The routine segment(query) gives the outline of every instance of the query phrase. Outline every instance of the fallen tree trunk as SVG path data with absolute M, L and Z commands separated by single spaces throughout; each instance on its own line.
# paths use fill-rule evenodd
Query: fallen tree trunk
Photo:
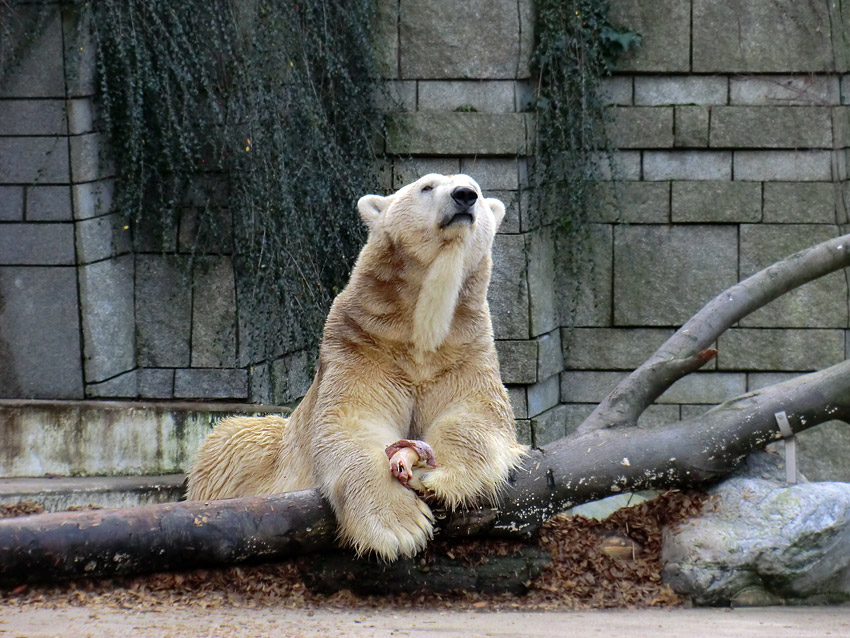
M 510 479 L 500 506 L 460 512 L 438 512 L 440 536 L 459 537 L 486 534 L 527 538 L 542 522 L 563 509 L 613 494 L 640 489 L 697 487 L 716 481 L 734 470 L 746 454 L 779 438 L 775 414 L 784 411 L 795 433 L 836 418 L 850 423 L 850 361 L 732 399 L 697 418 L 650 429 L 634 426 L 638 414 L 668 385 L 714 355 L 705 342 L 748 312 L 778 296 L 760 289 L 773 287 L 779 275 L 760 277 L 761 273 L 729 290 L 746 290 L 749 300 L 742 305 L 720 295 L 705 308 L 718 304 L 716 324 L 705 309 L 671 338 L 646 364 L 623 382 L 577 433 L 531 453 Z M 46 514 L 0 521 L 0 584 L 9 585 L 65 578 L 98 576 L 277 560 L 333 547 L 336 527 L 331 510 L 314 489 L 276 496 L 245 498 L 208 502 L 191 502 L 115 510 Z M 818 256 L 817 276 L 850 265 L 849 235 L 800 253 L 771 267 L 774 273 L 794 273 L 794 268 L 812 268 L 806 254 Z M 815 277 L 796 275 L 790 279 L 797 286 Z M 395 569 L 409 571 L 412 563 L 401 561 Z

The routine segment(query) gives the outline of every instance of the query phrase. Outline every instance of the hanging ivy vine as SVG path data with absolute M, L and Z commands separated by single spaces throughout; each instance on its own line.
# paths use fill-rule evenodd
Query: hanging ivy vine
M 618 56 L 640 44 L 641 36 L 628 30 L 614 27 L 609 20 L 609 3 L 605 0 L 536 0 L 536 45 L 531 66 L 537 81 L 535 108 L 537 115 L 537 135 L 531 180 L 537 208 L 565 229 L 573 229 L 585 219 L 592 186 L 599 178 L 599 164 L 610 160 L 605 130 L 605 106 L 600 94 L 600 86 L 603 79 L 611 75 Z

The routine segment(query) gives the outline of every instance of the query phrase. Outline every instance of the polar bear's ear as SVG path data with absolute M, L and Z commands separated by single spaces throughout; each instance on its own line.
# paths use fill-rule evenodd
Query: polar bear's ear
M 377 195 L 365 195 L 358 200 L 358 209 L 361 217 L 367 227 L 371 230 L 384 210 L 388 207 L 391 197 L 384 197 Z
M 485 201 L 491 210 L 494 216 L 497 230 L 505 216 L 506 210 L 505 205 L 500 200 L 493 198 L 487 198 Z

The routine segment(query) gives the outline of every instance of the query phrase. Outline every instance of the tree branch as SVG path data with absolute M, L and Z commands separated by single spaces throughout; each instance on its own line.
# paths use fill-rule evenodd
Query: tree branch
M 627 377 L 599 404 L 577 430 L 584 433 L 602 428 L 635 425 L 639 416 L 675 381 L 698 368 L 713 357 L 709 348 L 723 332 L 749 314 L 791 290 L 815 279 L 850 265 L 850 233 L 799 252 L 768 267 L 719 294 L 687 322 L 644 363 Z
M 779 438 L 774 413 L 785 410 L 795 433 L 836 418 L 850 423 L 850 360 L 728 401 L 698 418 L 653 429 L 631 427 L 607 428 L 562 439 L 543 449 L 533 451 L 509 482 L 500 507 L 487 507 L 461 512 L 438 512 L 441 537 L 464 537 L 473 535 L 528 536 L 545 520 L 563 509 L 621 492 L 651 488 L 692 487 L 715 481 L 732 471 L 749 452 Z M 54 513 L 0 521 L 0 585 L 64 578 L 100 576 L 285 559 L 332 547 L 337 533 L 333 513 L 315 489 L 273 496 L 170 504 L 114 510 Z

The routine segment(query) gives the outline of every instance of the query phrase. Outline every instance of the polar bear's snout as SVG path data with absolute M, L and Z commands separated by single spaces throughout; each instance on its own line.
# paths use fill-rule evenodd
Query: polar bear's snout
M 454 209 L 448 212 L 441 221 L 440 226 L 442 228 L 463 223 L 471 225 L 475 222 L 475 217 L 474 206 L 478 199 L 478 194 L 472 189 L 467 187 L 459 186 L 451 191 L 451 198 L 455 204 Z

